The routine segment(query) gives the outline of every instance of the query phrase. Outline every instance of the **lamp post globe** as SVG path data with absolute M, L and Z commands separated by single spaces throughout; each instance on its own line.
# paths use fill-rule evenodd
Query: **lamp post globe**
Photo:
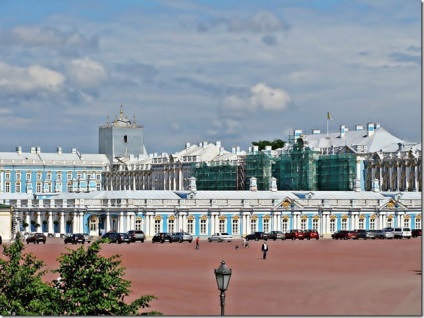
M 226 266 L 225 261 L 223 260 L 218 268 L 214 270 L 214 271 L 216 278 L 218 288 L 220 291 L 221 317 L 222 316 L 224 315 L 225 299 L 225 292 L 228 288 L 230 280 L 232 274 L 232 270 Z

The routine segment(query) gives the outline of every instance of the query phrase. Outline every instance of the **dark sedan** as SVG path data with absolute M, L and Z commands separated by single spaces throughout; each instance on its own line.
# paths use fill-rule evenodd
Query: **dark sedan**
M 357 240 L 358 238 L 358 233 L 354 231 L 344 230 L 339 230 L 332 234 L 332 238 L 335 239 L 342 239 L 346 240 L 350 239 Z
M 167 241 L 167 242 L 171 243 L 175 240 L 174 239 L 170 233 L 165 232 L 161 232 L 156 234 L 155 234 L 152 239 L 152 243 L 158 242 L 163 243 Z
M 72 244 L 76 244 L 80 243 L 83 244 L 85 243 L 85 239 L 83 235 L 81 234 L 71 234 L 67 236 L 66 236 L 64 240 L 65 245 L 66 244 L 70 243 Z
M 121 241 L 122 243 L 126 243 L 128 244 L 132 242 L 132 237 L 126 233 L 119 233 L 121 237 Z
M 411 236 L 414 238 L 421 237 L 422 235 L 422 230 L 420 229 L 413 229 L 411 232 Z
M 319 234 L 317 230 L 305 230 L 304 233 L 304 238 L 308 240 L 313 239 L 319 240 Z
M 109 240 L 109 243 L 116 243 L 120 244 L 122 243 L 122 239 L 120 233 L 112 232 L 107 232 L 109 233 L 105 233 L 102 237 L 102 239 L 106 239 Z
M 41 241 L 44 245 L 46 242 L 46 236 L 42 233 L 36 233 L 32 235 L 28 237 L 27 236 L 26 243 L 28 244 L 30 243 L 39 244 Z
M 294 240 L 298 239 L 299 240 L 303 240 L 305 238 L 305 234 L 302 230 L 296 229 L 292 229 L 285 233 L 285 236 L 287 240 Z

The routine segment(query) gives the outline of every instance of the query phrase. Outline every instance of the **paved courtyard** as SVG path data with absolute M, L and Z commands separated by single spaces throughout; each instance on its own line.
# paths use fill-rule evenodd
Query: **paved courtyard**
M 119 254 L 126 269 L 126 278 L 132 282 L 131 288 L 133 292 L 127 300 L 132 300 L 142 295 L 151 294 L 159 298 L 151 303 L 151 309 L 159 311 L 166 315 L 220 315 L 220 302 L 214 272 L 223 259 L 232 270 L 232 276 L 226 298 L 225 315 L 253 315 L 257 316 L 272 315 L 284 316 L 303 315 L 422 315 L 422 239 L 398 240 L 335 241 L 330 239 L 321 239 L 317 241 L 270 241 L 268 257 L 264 261 L 260 250 L 261 242 L 250 242 L 250 248 L 236 250 L 234 245 L 241 244 L 240 240 L 229 243 L 210 243 L 202 239 L 199 250 L 195 250 L 195 243 L 153 243 L 113 244 L 103 245 L 101 254 L 105 256 Z M 53 269 L 58 267 L 57 257 L 66 250 L 62 239 L 49 238 L 46 245 L 25 245 L 25 253 L 30 252 L 46 262 L 46 268 Z M 45 277 L 49 280 L 56 278 L 52 273 Z M 71 249 L 76 246 L 65 245 Z

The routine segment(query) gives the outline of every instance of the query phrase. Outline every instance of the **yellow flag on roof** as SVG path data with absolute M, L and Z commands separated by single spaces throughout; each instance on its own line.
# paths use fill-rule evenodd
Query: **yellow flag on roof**
M 327 119 L 329 120 L 333 120 L 333 119 L 330 114 L 331 113 L 327 112 Z

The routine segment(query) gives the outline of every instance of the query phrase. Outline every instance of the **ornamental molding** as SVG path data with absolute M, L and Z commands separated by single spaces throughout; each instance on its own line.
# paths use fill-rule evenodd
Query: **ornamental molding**
M 190 215 L 187 219 L 191 221 L 195 219 L 196 218 L 192 215 Z
M 338 218 L 334 215 L 331 215 L 330 218 L 332 220 L 334 220 Z
M 231 218 L 234 220 L 238 220 L 239 218 L 239 216 L 237 215 L 235 215 Z
M 169 220 L 175 220 L 175 216 L 174 215 L 170 215 L 169 218 Z
M 263 219 L 266 220 L 267 220 L 271 219 L 270 215 L 266 214 L 268 215 L 263 216 Z
M 201 218 L 201 220 L 206 220 L 209 218 L 205 215 L 202 215 Z
M 225 220 L 226 218 L 226 216 L 225 215 L 221 215 L 220 217 L 219 215 L 219 220 Z
M 307 215 L 303 215 L 301 218 L 301 220 L 307 220 L 308 218 L 308 216 Z
M 251 220 L 257 220 L 258 217 L 255 215 L 254 214 L 251 218 Z
M 359 219 L 361 220 L 365 219 L 365 217 L 362 213 L 360 216 L 359 214 Z
M 156 215 L 154 219 L 157 220 L 162 220 L 162 216 L 160 215 Z

